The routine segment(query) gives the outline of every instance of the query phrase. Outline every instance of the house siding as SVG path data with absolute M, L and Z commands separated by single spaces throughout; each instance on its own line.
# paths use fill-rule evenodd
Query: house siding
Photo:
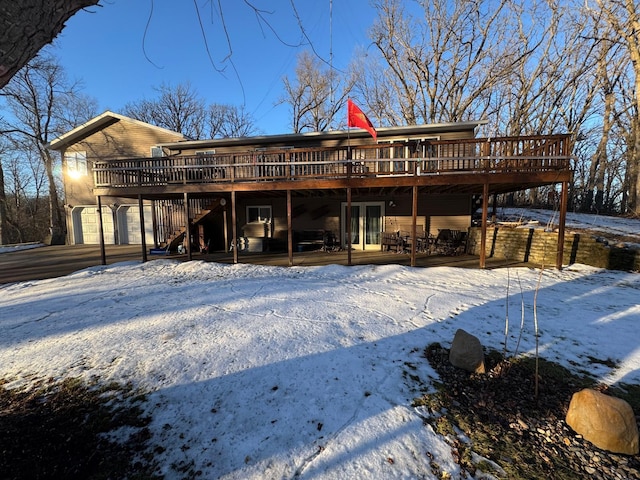
M 183 135 L 176 133 L 172 134 L 150 126 L 146 127 L 140 123 L 121 120 L 90 135 L 66 149 L 62 154 L 69 152 L 86 151 L 88 176 L 80 179 L 70 179 L 65 174 L 64 183 L 67 202 L 72 205 L 79 204 L 94 204 L 92 167 L 94 161 L 99 160 L 147 157 L 151 156 L 151 147 L 164 142 L 180 140 Z M 66 165 L 63 165 L 63 171 L 66 171 Z M 123 203 L 125 199 L 116 199 Z
M 92 237 L 87 241 L 81 229 L 89 230 L 93 227 L 89 224 L 83 225 L 83 221 L 92 221 L 87 215 L 87 208 L 96 206 L 96 198 L 93 192 L 93 163 L 98 160 L 146 157 L 151 156 L 151 147 L 161 143 L 182 140 L 182 135 L 137 122 L 125 120 L 121 120 L 92 133 L 61 151 L 62 159 L 67 152 L 86 152 L 87 166 L 87 175 L 79 178 L 71 178 L 66 174 L 67 169 L 63 159 L 63 180 L 65 195 L 67 230 L 67 243 L 72 244 L 79 243 L 96 243 Z M 129 198 L 111 197 L 105 201 L 114 209 L 120 207 L 132 208 L 137 211 L 138 207 L 137 202 Z M 118 233 L 106 231 L 105 236 L 106 243 L 114 243 L 121 240 L 114 238 Z M 146 218 L 145 224 L 151 220 Z M 84 211 L 84 215 L 79 214 Z

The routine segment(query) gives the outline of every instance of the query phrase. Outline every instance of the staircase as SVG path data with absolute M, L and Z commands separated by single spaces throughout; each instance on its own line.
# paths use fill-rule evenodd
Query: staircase
M 192 225 L 197 225 L 208 216 L 224 210 L 221 204 L 222 197 L 214 199 L 195 215 L 191 221 Z M 170 234 L 164 243 L 164 248 L 168 248 L 169 251 L 173 251 L 177 250 L 179 244 L 183 242 L 186 231 L 187 230 L 185 226 L 181 226 Z

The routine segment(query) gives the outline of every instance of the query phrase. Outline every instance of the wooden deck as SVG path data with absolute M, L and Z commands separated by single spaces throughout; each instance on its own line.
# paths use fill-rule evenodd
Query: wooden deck
M 363 265 L 396 265 L 411 266 L 411 254 L 375 251 L 352 251 L 351 262 L 352 266 Z M 479 268 L 479 256 L 465 254 L 451 256 L 416 254 L 416 267 L 440 267 Z M 309 252 L 297 252 L 293 254 L 293 266 L 315 266 L 338 265 L 348 266 L 347 252 L 343 250 L 336 252 L 313 251 Z M 275 252 L 271 253 L 245 253 L 238 255 L 238 263 L 285 267 L 289 267 L 289 258 L 287 253 Z M 232 264 L 234 260 L 232 253 L 216 252 L 208 254 L 193 253 L 192 257 L 194 261 L 205 261 Z M 497 258 L 488 258 L 486 268 L 499 268 L 519 266 L 536 267 L 538 265 Z M 151 260 L 156 259 L 175 259 L 187 261 L 188 257 L 184 255 L 154 255 L 147 257 Z
M 561 184 L 561 223 L 558 247 L 558 262 L 562 257 L 562 252 L 568 185 L 572 178 L 571 163 L 571 135 L 541 135 L 533 136 L 444 140 L 416 140 L 410 147 L 406 142 L 324 148 L 289 148 L 180 155 L 165 157 L 103 160 L 95 162 L 93 168 L 95 191 L 100 206 L 101 196 L 137 198 L 141 205 L 143 200 L 183 199 L 186 206 L 193 198 L 230 198 L 233 225 L 236 213 L 236 192 L 287 197 L 288 249 L 287 265 L 296 265 L 301 257 L 292 255 L 292 196 L 331 195 L 335 198 L 346 198 L 349 206 L 352 198 L 366 195 L 378 197 L 392 193 L 412 197 L 412 244 L 417 244 L 416 223 L 418 197 L 424 195 L 455 194 L 475 195 L 483 199 L 483 230 L 481 252 L 485 251 L 488 198 L 492 195 L 548 185 Z M 408 261 L 411 266 L 420 266 L 420 258 L 413 250 Z M 343 264 L 356 264 L 354 252 L 347 251 Z M 234 226 L 231 233 L 231 242 L 237 245 L 237 232 Z M 234 249 L 233 262 L 244 262 L 248 257 L 240 258 Z M 479 259 L 479 266 L 486 267 L 484 252 Z M 397 258 L 389 263 L 399 263 Z
M 341 188 L 396 188 L 402 186 L 476 185 L 486 183 L 497 185 L 522 184 L 524 188 L 569 180 L 571 147 L 569 134 L 540 136 L 466 139 L 443 141 L 429 141 L 409 159 L 403 157 L 406 151 L 404 144 L 383 144 L 367 146 L 307 149 L 297 148 L 260 151 L 164 157 L 108 160 L 95 162 L 93 169 L 96 195 L 119 196 L 136 196 L 141 194 L 147 197 L 237 191 L 317 190 Z

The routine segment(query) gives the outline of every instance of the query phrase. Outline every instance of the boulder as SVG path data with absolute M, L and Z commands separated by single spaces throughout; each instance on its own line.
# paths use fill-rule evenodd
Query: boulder
M 634 413 L 630 405 L 624 400 L 606 395 L 593 389 L 585 389 L 576 393 L 572 397 L 566 417 L 566 422 L 573 430 L 598 448 L 615 453 L 634 455 L 639 454 L 639 438 L 638 429 Z
M 462 329 L 458 329 L 455 334 L 450 351 L 449 360 L 453 366 L 475 373 L 485 373 L 484 354 L 482 346 L 478 338 L 470 334 Z

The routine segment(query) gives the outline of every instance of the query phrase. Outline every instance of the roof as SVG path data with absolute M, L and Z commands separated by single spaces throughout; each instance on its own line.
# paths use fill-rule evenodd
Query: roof
M 190 140 L 186 139 L 175 142 L 161 143 L 157 145 L 174 150 L 189 148 L 201 149 L 228 146 L 242 146 L 287 143 L 295 144 L 304 141 L 344 140 L 350 137 L 355 138 L 368 137 L 369 133 L 365 130 L 359 129 L 352 129 L 348 131 L 313 132 L 281 134 L 262 136 L 223 138 L 200 140 Z M 46 147 L 50 149 L 60 151 L 80 141 L 94 133 L 120 121 L 126 121 L 134 123 L 169 134 L 180 135 L 180 133 L 137 120 L 108 110 L 100 115 L 49 142 Z M 475 130 L 478 126 L 486 124 L 486 119 L 477 121 L 453 122 L 394 127 L 381 127 L 377 129 L 378 137 L 385 137 L 411 135 L 433 135 L 441 133 Z
M 371 135 L 365 130 L 359 129 L 352 129 L 348 131 L 309 132 L 246 137 L 223 138 L 204 140 L 186 140 L 177 142 L 163 143 L 158 145 L 174 150 L 178 150 L 187 148 L 194 149 L 236 146 L 260 145 L 282 143 L 288 143 L 295 144 L 303 141 L 314 140 L 322 141 L 327 140 L 341 140 L 349 137 L 354 138 L 367 137 Z M 382 127 L 376 129 L 379 138 L 398 136 L 432 135 L 442 133 L 475 130 L 478 126 L 486 124 L 486 119 L 477 121 L 457 122 L 417 125 L 396 127 Z
M 69 146 L 79 142 L 96 132 L 101 130 L 120 121 L 125 121 L 141 125 L 147 128 L 154 129 L 168 134 L 181 135 L 180 133 L 150 124 L 122 115 L 110 111 L 106 111 L 100 115 L 95 117 L 83 124 L 61 135 L 45 145 L 48 149 L 60 151 L 65 149 Z

